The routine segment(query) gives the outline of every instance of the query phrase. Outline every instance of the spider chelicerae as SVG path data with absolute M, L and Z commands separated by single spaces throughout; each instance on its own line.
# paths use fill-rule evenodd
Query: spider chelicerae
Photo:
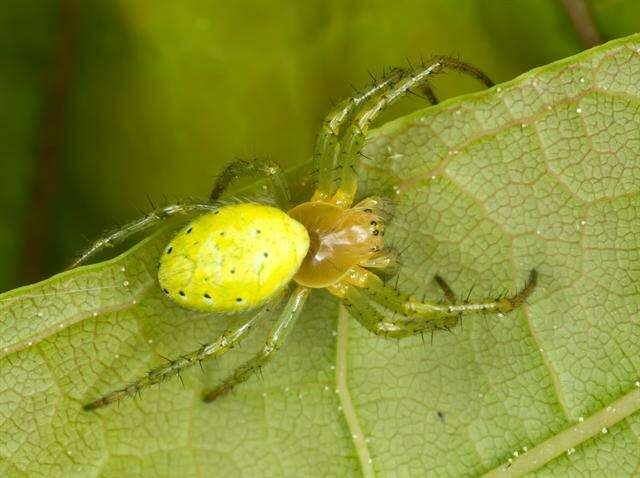
M 404 294 L 387 284 L 369 269 L 383 269 L 394 263 L 394 254 L 385 246 L 382 233 L 386 201 L 379 197 L 367 197 L 354 204 L 358 184 L 356 170 L 369 127 L 382 110 L 418 87 L 432 103 L 438 102 L 428 82 L 429 76 L 449 68 L 468 74 L 490 87 L 493 83 L 477 68 L 451 57 L 438 57 L 415 72 L 395 69 L 365 92 L 341 102 L 326 118 L 317 139 L 314 162 L 318 177 L 316 189 L 309 201 L 291 207 L 287 181 L 279 166 L 270 160 L 238 161 L 229 165 L 220 177 L 208 200 L 185 202 L 162 207 L 96 241 L 72 266 L 81 264 L 106 247 L 117 244 L 178 214 L 197 214 L 194 219 L 177 232 L 163 251 L 158 268 L 158 284 L 167 298 L 186 308 L 225 314 L 255 311 L 246 321 L 193 351 L 151 370 L 144 376 L 85 405 L 85 410 L 92 410 L 137 394 L 144 388 L 177 375 L 185 368 L 227 352 L 247 336 L 256 324 L 276 310 L 279 314 L 261 349 L 204 396 L 204 400 L 210 402 L 227 393 L 266 364 L 281 347 L 295 324 L 311 291 L 323 288 L 340 300 L 349 312 L 363 327 L 381 337 L 400 338 L 451 327 L 466 313 L 508 313 L 521 305 L 534 290 L 538 277 L 533 269 L 523 289 L 510 297 L 458 302 L 452 290 L 441 277 L 434 278 L 444 292 L 442 301 L 424 301 Z M 271 182 L 278 207 L 257 202 L 224 203 L 217 200 L 233 181 L 244 175 L 263 176 Z M 290 283 L 294 284 L 293 290 L 284 301 Z

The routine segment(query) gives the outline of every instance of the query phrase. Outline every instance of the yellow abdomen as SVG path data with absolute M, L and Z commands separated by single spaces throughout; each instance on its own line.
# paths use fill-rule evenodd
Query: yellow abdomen
M 168 244 L 160 260 L 158 275 L 160 286 L 168 297 L 181 306 L 204 311 L 229 313 L 240 312 L 261 306 L 290 281 L 299 268 L 309 248 L 309 237 L 305 227 L 280 210 L 269 206 L 258 204 L 235 204 L 226 206 L 198 217 L 181 230 Z

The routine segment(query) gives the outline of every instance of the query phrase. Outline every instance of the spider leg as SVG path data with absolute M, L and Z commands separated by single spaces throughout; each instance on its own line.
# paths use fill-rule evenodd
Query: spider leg
M 437 275 L 433 278 L 438 285 L 443 291 L 446 301 L 451 304 L 454 304 L 456 299 L 455 293 L 453 291 L 446 281 L 445 281 L 441 276 Z
M 431 63 L 419 70 L 387 82 L 373 94 L 351 118 L 351 122 L 342 139 L 338 156 L 338 165 L 341 170 L 340 184 L 331 202 L 343 204 L 347 207 L 352 203 L 357 191 L 357 177 L 356 173 L 359 157 L 364 146 L 366 137 L 369 127 L 382 111 L 409 93 L 415 88 L 422 87 L 428 82 L 428 77 L 447 69 L 459 71 L 468 74 L 477 79 L 487 86 L 493 86 L 493 82 L 483 73 L 476 68 L 452 57 L 441 56 L 435 58 Z
M 409 322 L 406 317 L 395 315 L 392 317 L 385 316 L 376 309 L 364 294 L 360 291 L 358 287 L 350 284 L 343 284 L 337 287 L 341 288 L 342 302 L 352 316 L 363 326 L 368 330 L 377 335 L 387 338 L 401 338 L 435 330 L 447 328 L 456 324 L 456 318 L 441 318 L 437 320 L 433 320 L 417 322 L 418 321 Z M 338 295 L 335 291 L 331 291 L 334 295 Z
M 117 229 L 98 239 L 81 254 L 67 269 L 72 269 L 86 262 L 99 252 L 108 247 L 113 247 L 123 242 L 130 237 L 140 232 L 144 231 L 177 214 L 186 214 L 194 212 L 211 211 L 217 209 L 219 205 L 207 202 L 189 202 L 185 203 L 178 203 L 157 208 L 148 214 Z
M 403 70 L 394 67 L 386 77 L 379 81 L 375 81 L 373 86 L 363 93 L 344 100 L 331 110 L 324 120 L 317 138 L 314 153 L 314 171 L 318 171 L 318 182 L 316 190 L 313 195 L 312 200 L 327 200 L 331 197 L 333 190 L 334 173 L 336 157 L 339 149 L 338 139 L 341 133 L 341 127 L 354 111 L 381 91 L 387 89 L 403 75 Z
M 371 272 L 365 271 L 366 276 L 362 287 L 367 296 L 384 306 L 405 316 L 410 320 L 419 319 L 436 319 L 444 317 L 455 317 L 461 314 L 484 312 L 489 313 L 503 314 L 511 312 L 523 304 L 536 287 L 537 283 L 537 273 L 534 268 L 530 273 L 525 286 L 521 291 L 509 297 L 505 296 L 494 300 L 490 299 L 460 303 L 450 303 L 444 304 L 428 301 L 420 301 L 412 297 L 407 296 L 384 284 L 381 279 Z
M 185 369 L 208 359 L 222 355 L 230 350 L 249 334 L 253 327 L 271 312 L 280 300 L 280 294 L 270 305 L 262 309 L 236 329 L 226 331 L 219 337 L 210 342 L 204 344 L 196 350 L 186 354 L 150 370 L 142 377 L 120 389 L 113 391 L 83 406 L 86 411 L 100 408 L 128 397 L 140 394 L 141 390 L 150 386 L 164 381 L 175 376 L 179 376 L 180 372 Z
M 284 343 L 287 337 L 292 329 L 302 310 L 309 294 L 309 288 L 297 287 L 282 311 L 280 316 L 268 334 L 266 342 L 263 348 L 252 358 L 241 365 L 228 376 L 216 387 L 205 394 L 203 400 L 206 402 L 211 402 L 223 395 L 228 393 L 237 385 L 246 381 L 255 372 L 259 370 L 268 362 Z
M 366 268 L 370 268 L 385 269 L 395 266 L 397 262 L 397 254 L 393 251 L 389 249 L 385 249 L 377 253 L 368 259 L 360 263 L 359 265 Z
M 537 272 L 533 269 L 525 286 L 521 291 L 510 297 L 505 297 L 495 300 L 475 301 L 467 303 L 453 303 L 443 304 L 427 301 L 420 301 L 405 295 L 386 285 L 374 274 L 359 267 L 353 274 L 347 276 L 343 282 L 329 288 L 330 292 L 342 298 L 344 303 L 352 312 L 355 318 L 364 326 L 378 335 L 400 338 L 428 330 L 447 329 L 456 324 L 459 316 L 471 313 L 508 313 L 521 306 L 533 291 L 537 283 Z M 369 299 L 398 314 L 391 319 L 384 316 L 373 306 Z
M 398 339 L 418 334 L 422 334 L 426 331 L 431 331 L 432 335 L 435 330 L 446 330 L 455 325 L 458 319 L 454 317 L 445 317 L 431 320 L 411 321 L 406 317 L 395 313 L 390 316 L 382 314 L 370 299 L 363 293 L 362 284 L 349 278 L 328 287 L 328 291 L 333 295 L 341 299 L 343 304 L 354 318 L 365 328 L 376 335 L 387 338 L 394 338 Z
M 210 195 L 210 200 L 217 200 L 234 181 L 244 176 L 262 176 L 267 178 L 275 189 L 276 193 L 276 198 L 279 205 L 286 209 L 290 207 L 291 196 L 284 172 L 278 163 L 272 160 L 266 158 L 264 159 L 255 159 L 250 161 L 242 160 L 237 160 L 231 163 L 227 166 L 219 177 Z

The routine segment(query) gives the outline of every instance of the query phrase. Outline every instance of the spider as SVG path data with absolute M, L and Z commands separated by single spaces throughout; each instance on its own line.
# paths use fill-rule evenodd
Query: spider
M 365 92 L 343 101 L 325 118 L 317 139 L 313 163 L 318 175 L 315 191 L 309 200 L 291 208 L 289 191 L 283 172 L 275 162 L 269 160 L 239 161 L 230 164 L 220 177 L 208 200 L 184 202 L 162 207 L 98 240 L 82 254 L 72 267 L 79 265 L 107 246 L 112 246 L 177 214 L 196 214 L 194 219 L 178 231 L 163 250 L 158 267 L 158 285 L 167 298 L 185 308 L 221 314 L 234 314 L 250 311 L 256 312 L 236 328 L 229 330 L 195 350 L 147 372 L 144 376 L 85 405 L 84 410 L 92 410 L 137 394 L 144 388 L 177 375 L 185 368 L 225 353 L 247 336 L 255 325 L 275 310 L 280 311 L 262 349 L 204 395 L 204 401 L 211 402 L 228 393 L 265 365 L 282 346 L 295 324 L 312 289 L 324 289 L 341 301 L 353 318 L 374 334 L 388 338 L 401 338 L 454 326 L 464 313 L 510 313 L 524 302 L 536 287 L 537 273 L 533 268 L 523 289 L 510 297 L 457 302 L 453 291 L 441 277 L 434 278 L 443 291 L 442 301 L 424 301 L 404 294 L 384 282 L 370 269 L 384 269 L 394 263 L 394 254 L 385 246 L 382 234 L 386 201 L 379 197 L 368 197 L 356 202 L 357 184 L 356 169 L 369 126 L 383 109 L 419 87 L 434 104 L 437 100 L 427 81 L 429 76 L 447 69 L 468 73 L 489 87 L 494 84 L 475 67 L 449 57 L 439 57 L 415 71 L 393 70 Z M 233 181 L 245 175 L 262 176 L 272 183 L 279 207 L 257 202 L 222 203 L 218 199 Z M 293 290 L 282 304 L 292 282 Z

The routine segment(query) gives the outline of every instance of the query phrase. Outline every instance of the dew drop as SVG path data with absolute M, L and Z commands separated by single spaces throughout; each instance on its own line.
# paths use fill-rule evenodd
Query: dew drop
M 126 271 L 126 267 L 124 266 L 123 265 L 120 269 L 121 272 L 125 272 Z
M 601 434 L 606 434 L 608 433 L 608 429 L 605 427 L 603 427 L 601 431 L 603 433 Z
M 581 415 L 578 419 L 578 421 L 582 423 L 583 421 L 584 423 L 584 417 L 582 416 Z
M 130 285 L 129 281 L 125 280 L 123 283 L 124 288 L 125 287 L 128 287 Z
M 576 113 L 580 114 L 582 111 L 582 109 L 581 108 L 577 108 L 576 111 Z

